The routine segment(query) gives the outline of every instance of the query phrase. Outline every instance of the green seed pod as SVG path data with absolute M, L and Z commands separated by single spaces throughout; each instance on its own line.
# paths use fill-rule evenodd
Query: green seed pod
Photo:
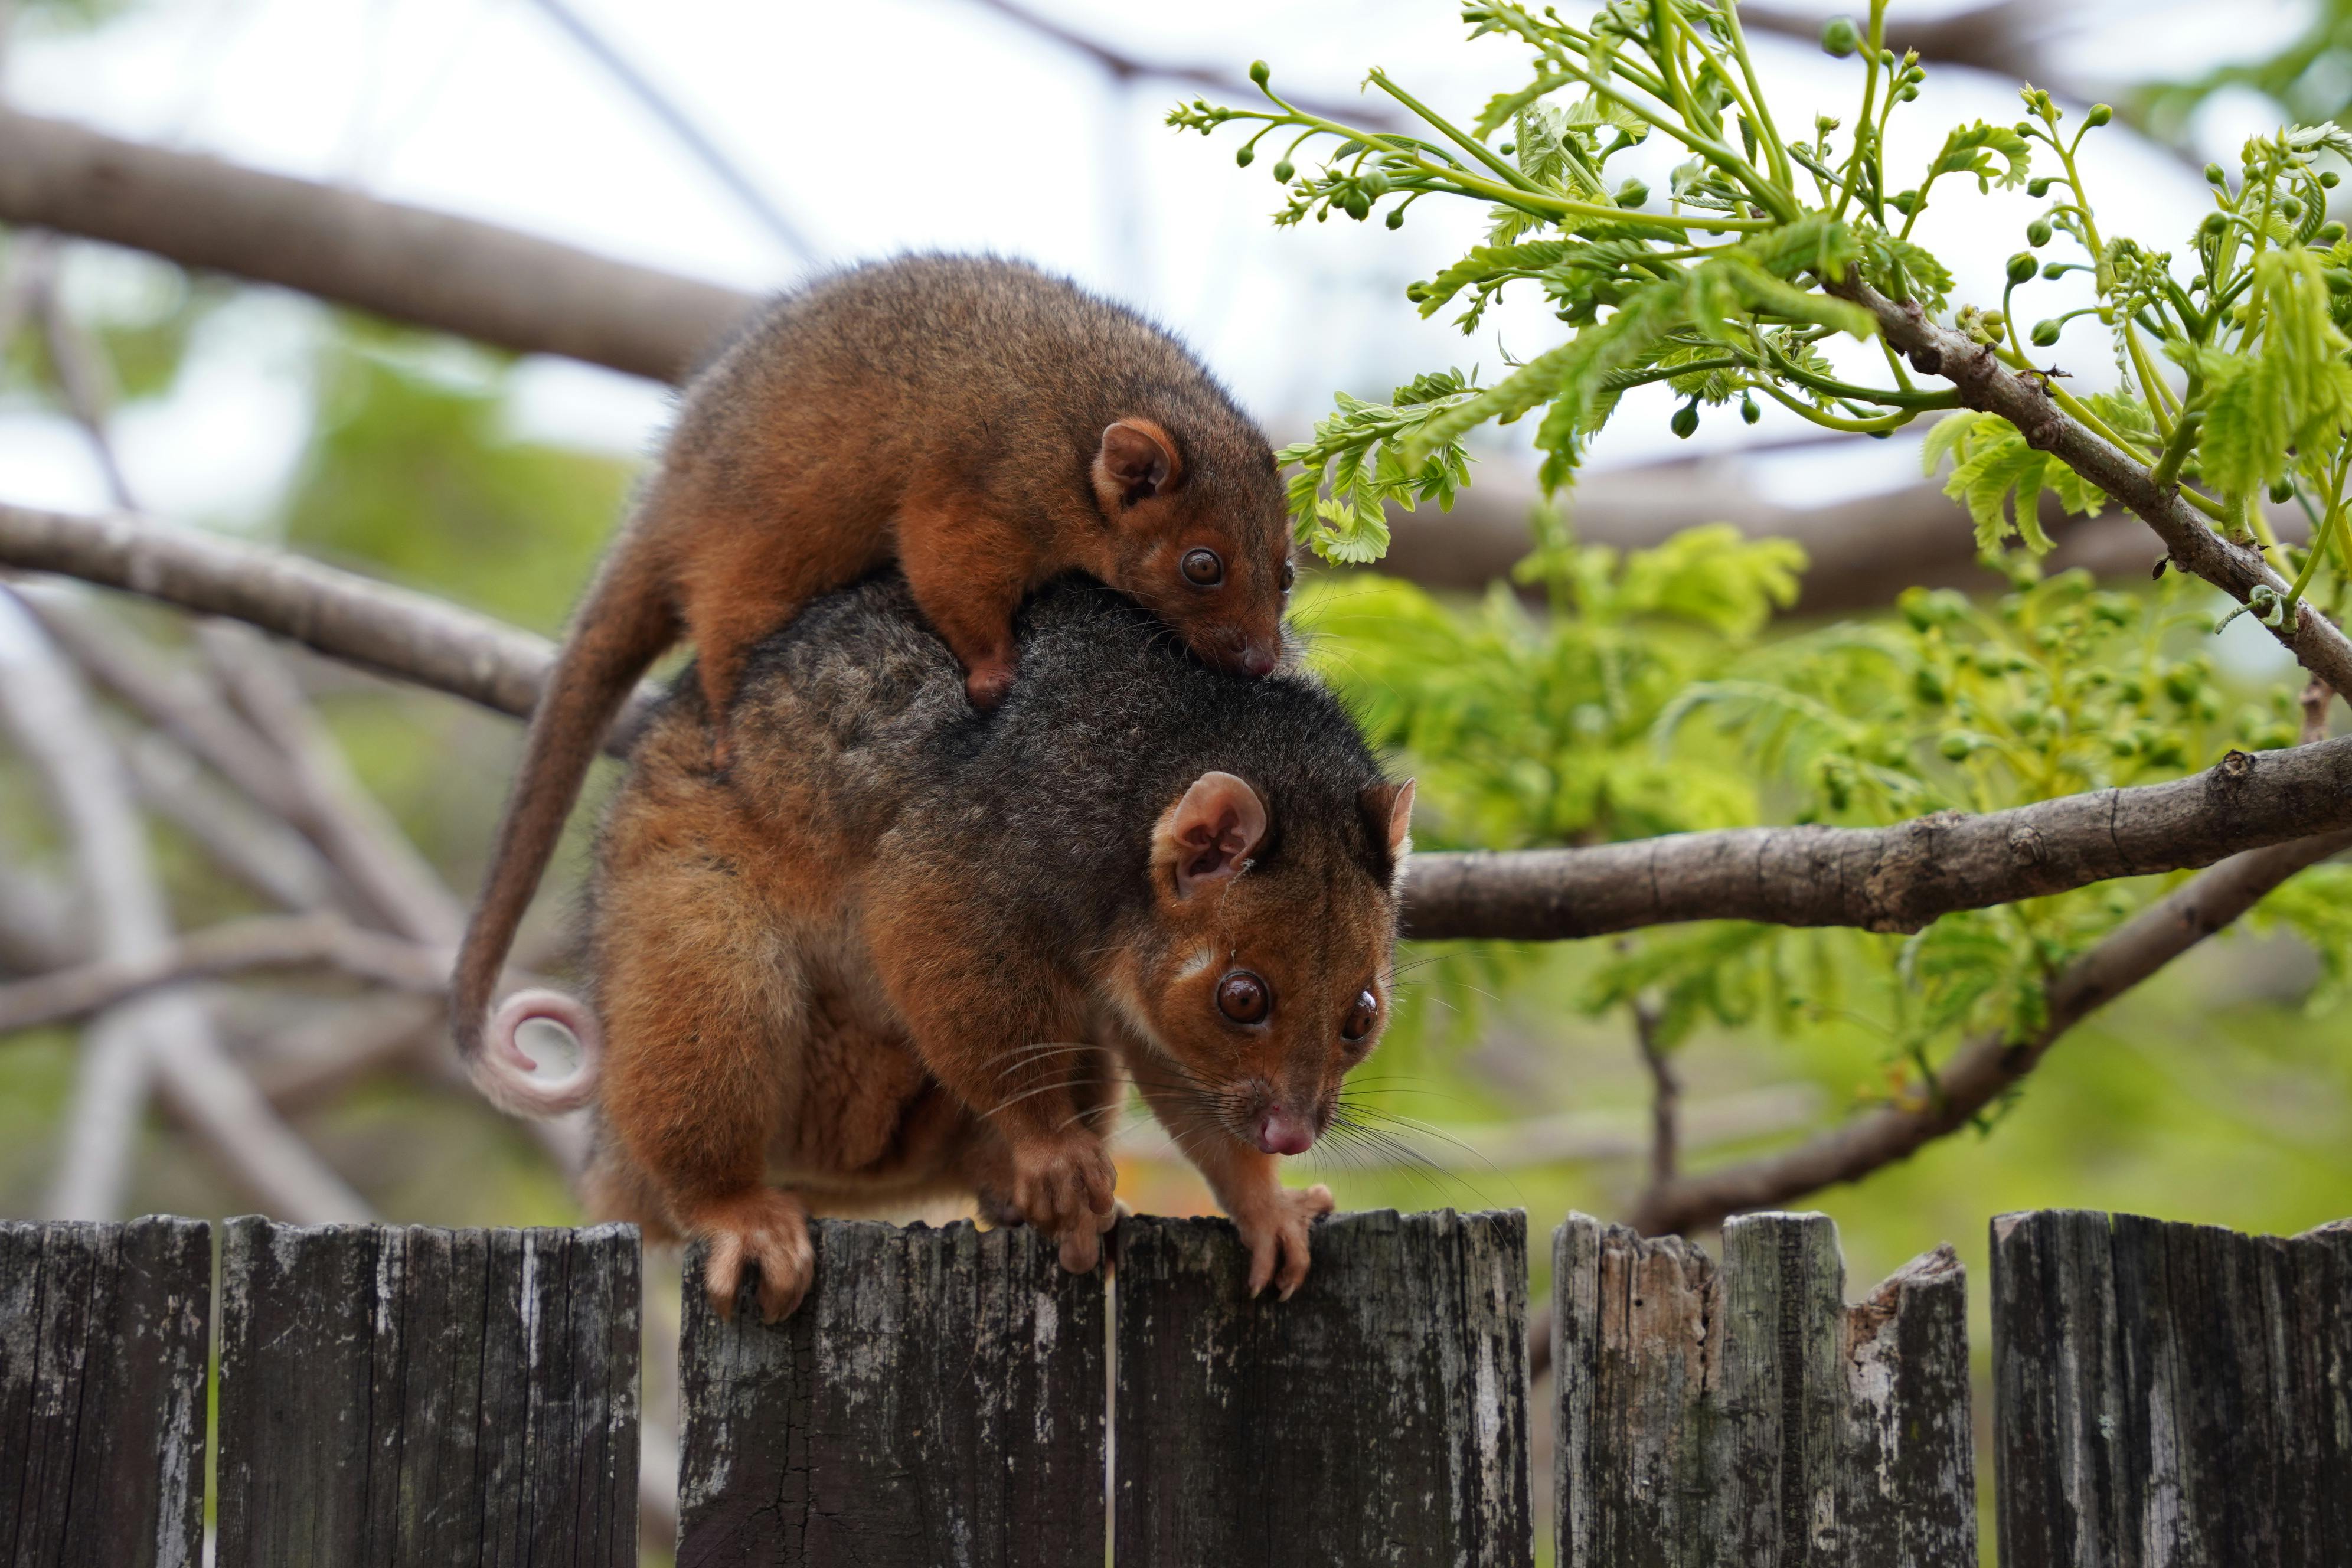
M 1255 155 L 1255 148 L 1245 144 L 1235 151 L 1235 161 L 1237 165 L 1245 168 L 1254 162 Z
M 1295 166 L 1286 158 L 1278 161 L 1273 165 L 1272 174 L 1277 183 L 1286 184 L 1289 183 L 1296 174 Z
M 2126 678 L 2119 689 L 2119 694 L 2125 702 L 2137 704 L 2145 700 L 2147 689 L 2137 678 Z
M 2290 195 L 2282 199 L 2278 205 L 2278 209 L 2282 216 L 2291 222 L 2300 218 L 2304 210 L 2303 205 L 2299 198 Z
M 2035 323 L 2030 331 L 2031 342 L 2038 346 L 2046 347 L 2053 346 L 2059 341 L 2062 330 L 2061 323 L 2053 319 L 2046 319 Z
M 2026 232 L 2029 244 L 2037 248 L 2049 243 L 2053 236 L 2053 225 L 2045 216 L 2030 222 Z
M 2202 682 L 2194 668 L 2186 665 L 2174 667 L 2163 674 L 2162 682 L 2166 694 L 2176 703 L 2185 705 L 2193 701 L 2202 689 Z
M 2008 260 L 2006 269 L 2009 281 L 2013 285 L 2021 284 L 2032 279 L 2039 268 L 2039 261 L 2029 252 L 2020 252 L 2012 255 Z
M 1916 674 L 1914 679 L 1914 692 L 1920 701 L 1931 706 L 1941 706 L 1948 697 L 1948 689 L 1943 677 L 1933 666 L 1922 666 Z
M 1932 598 L 1927 591 L 1915 587 L 1905 589 L 1898 598 L 1898 608 L 1913 631 L 1924 633 L 1937 624 L 1939 619 Z
M 2218 187 L 2225 184 L 2226 174 L 2218 163 L 2209 163 L 2203 174 L 2209 184 Z
M 1916 100 L 1919 95 L 1919 89 L 1915 85 L 1906 83 L 1896 89 L 1895 96 L 1898 101 L 1909 101 Z
M 1404 293 L 1409 301 L 1419 302 L 1427 297 L 1427 285 L 1417 281 L 1409 284 L 1405 287 Z
M 1938 752 L 1948 760 L 1956 762 L 1965 760 L 1977 747 L 1977 738 L 1966 731 L 1955 731 L 1944 733 L 1937 744 Z
M 1503 155 L 1507 156 L 1514 155 L 1517 150 L 1515 143 L 1507 142 L 1499 145 L 1498 152 Z
M 2008 716 L 2011 727 L 2021 735 L 2032 735 L 2037 733 L 2043 726 L 2047 715 L 2038 705 L 2026 704 L 2012 710 Z
M 1854 54 L 1862 41 L 1861 30 L 1851 17 L 1836 16 L 1828 21 L 1823 27 L 1821 39 L 1822 48 L 1834 58 L 1845 58 Z
M 2085 127 L 2094 128 L 2104 126 L 2110 122 L 2113 117 L 2112 106 L 2103 103 L 2093 105 L 2086 115 Z
M 2029 181 L 2027 187 L 2029 195 L 2035 199 L 2040 199 L 2047 195 L 2053 183 L 2052 177 L 2042 176 Z
M 2294 489 L 2291 479 L 2283 479 L 2271 482 L 2267 489 L 2268 498 L 2273 503 L 2283 504 L 2293 499 Z
M 2322 171 L 2316 178 L 2323 188 L 2331 190 L 2336 188 L 2341 181 L 2341 176 L 2335 171 Z
M 2330 291 L 2338 294 L 2352 293 L 2352 272 L 2343 268 L 2328 268 L 2324 275 Z
M 1918 201 L 1918 192 L 1915 189 L 1907 189 L 1897 193 L 1888 199 L 1888 205 L 1896 211 L 1908 215 L 1915 210 Z
M 2066 274 L 2068 264 L 2058 262 L 2052 262 L 2043 268 L 2042 276 L 2045 280 L 2055 280 Z
M 1615 198 L 1617 205 L 1623 208 L 1638 208 L 1647 201 L 1650 192 L 1646 184 L 1637 179 L 1628 179 L 1620 186 Z
M 2138 749 L 2136 741 L 2128 735 L 2119 734 L 2111 737 L 2108 743 L 2111 754 L 2118 758 L 2129 758 Z
M 1401 205 L 1391 209 L 1385 217 L 1385 226 L 1391 230 L 1401 229 L 1403 224 L 1405 208 Z
M 1751 395 L 1743 395 L 1740 405 L 1740 415 L 1744 423 L 1750 426 L 1757 424 L 1760 418 L 1760 409 Z
M 2322 225 L 2314 237 L 2318 243 L 2330 246 L 2342 242 L 2347 233 L 2347 226 L 2340 221 L 2329 220 Z
M 2208 236 L 2218 237 L 2225 232 L 2230 222 L 2227 214 L 2217 211 L 2207 215 L 2200 224 L 2200 232 Z
M 1266 62 L 1262 59 L 1252 62 L 1249 69 L 1250 79 L 1255 84 L 1264 87 L 1270 79 L 1270 69 Z
M 1351 218 L 1361 221 L 1368 217 L 1370 208 L 1370 199 L 1360 192 L 1349 194 L 1344 200 L 1344 209 Z
M 1675 412 L 1670 422 L 1670 426 L 1676 437 L 1686 439 L 1692 437 L 1698 427 L 1699 416 L 1696 402 L 1685 405 Z

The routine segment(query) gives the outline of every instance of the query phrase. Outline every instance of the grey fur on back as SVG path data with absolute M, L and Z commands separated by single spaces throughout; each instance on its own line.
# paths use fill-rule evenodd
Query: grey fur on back
M 985 900 L 1034 940 L 1088 945 L 1149 911 L 1148 853 L 1154 824 L 1196 778 L 1213 769 L 1242 776 L 1265 798 L 1273 826 L 1256 864 L 1315 868 L 1317 883 L 1352 869 L 1385 887 L 1394 871 L 1384 835 L 1365 818 L 1361 793 L 1384 775 L 1340 701 L 1313 676 L 1292 669 L 1255 680 L 1207 668 L 1133 603 L 1085 577 L 1066 577 L 1034 596 L 1016 625 L 1022 648 L 1019 679 L 997 711 L 975 713 L 964 698 L 960 669 L 893 571 L 820 599 L 751 655 L 732 721 L 747 753 L 807 788 L 848 839 L 871 844 L 894 835 L 893 851 L 980 865 Z M 656 722 L 699 721 L 698 694 L 684 677 Z

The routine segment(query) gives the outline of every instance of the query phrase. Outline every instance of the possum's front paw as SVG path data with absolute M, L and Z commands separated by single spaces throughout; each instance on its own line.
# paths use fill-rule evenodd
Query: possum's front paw
M 1100 1258 L 1099 1236 L 1116 1222 L 1115 1187 L 1116 1173 L 1098 1139 L 1086 1133 L 1071 1133 L 1014 1147 L 1013 1203 L 1030 1226 L 1059 1239 L 1061 1265 L 1075 1274 L 1092 1270 Z
M 1236 1207 L 1232 1215 L 1252 1258 L 1247 1285 L 1252 1297 L 1259 1296 L 1269 1283 L 1278 1284 L 1280 1299 L 1286 1300 L 1305 1279 L 1310 1268 L 1309 1230 L 1314 1220 L 1333 1211 L 1334 1201 L 1327 1186 L 1318 1184 L 1303 1189 L 1273 1188 L 1256 1202 Z
M 774 1188 L 760 1187 L 700 1206 L 692 1215 L 691 1231 L 709 1242 L 704 1266 L 705 1285 L 712 1304 L 723 1319 L 731 1319 L 747 1263 L 759 1270 L 758 1298 L 763 1321 L 773 1323 L 796 1310 L 813 1279 L 814 1261 L 805 1206 L 795 1194 Z

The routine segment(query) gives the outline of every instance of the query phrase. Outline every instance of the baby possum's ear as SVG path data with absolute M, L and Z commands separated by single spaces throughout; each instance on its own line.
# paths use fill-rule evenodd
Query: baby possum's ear
M 1366 786 L 1360 794 L 1360 805 L 1367 829 L 1374 844 L 1385 844 L 1392 866 L 1401 866 L 1411 849 L 1411 816 L 1415 795 L 1416 781 L 1409 779 L 1400 784 L 1383 782 Z
M 1153 864 L 1156 875 L 1172 877 L 1178 898 L 1190 899 L 1204 889 L 1223 883 L 1240 873 L 1266 836 L 1269 816 L 1253 786 L 1234 774 L 1213 771 L 1203 773 L 1162 816 L 1154 830 Z
M 1183 471 L 1172 440 L 1161 427 L 1149 420 L 1131 418 L 1116 422 L 1104 430 L 1091 473 L 1098 499 L 1107 515 L 1116 516 L 1118 511 L 1177 486 Z

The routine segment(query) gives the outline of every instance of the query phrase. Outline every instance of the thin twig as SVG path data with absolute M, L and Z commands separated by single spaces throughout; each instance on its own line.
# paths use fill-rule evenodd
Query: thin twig
M 1983 1037 L 1962 1048 L 1938 1071 L 1935 1095 L 1925 1104 L 1876 1110 L 1787 1152 L 1674 1182 L 1644 1196 L 1630 1222 L 1645 1235 L 1685 1231 L 1718 1222 L 1727 1215 L 1780 1205 L 1832 1185 L 1856 1181 L 1974 1121 L 1977 1117 L 2032 1072 L 2052 1047 L 2087 1016 L 2149 977 L 2202 940 L 2231 924 L 2269 892 L 2302 869 L 2352 847 L 2352 833 L 2341 831 L 2245 852 L 2212 867 L 2126 921 L 2063 970 L 2050 986 L 2044 1022 L 2022 1037 L 2002 1033 Z
M 295 911 L 327 908 L 335 894 L 331 868 L 311 845 L 282 822 L 255 808 L 244 796 L 222 787 L 184 748 L 156 731 L 148 730 L 123 742 L 123 757 L 143 805 L 187 835 L 224 873 L 276 905 Z
M 464 911 L 435 871 L 373 796 L 366 792 L 272 649 L 249 629 L 217 621 L 199 625 L 197 637 L 238 709 L 272 746 L 300 807 L 297 821 L 331 863 L 345 875 L 395 931 L 415 942 L 454 944 L 464 925 Z
M 105 479 L 113 505 L 123 510 L 136 510 L 136 502 L 107 425 L 116 395 L 112 374 L 104 356 L 79 323 L 63 309 L 58 291 L 54 260 L 43 268 L 34 302 L 43 322 L 47 345 L 59 390 L 74 420 L 81 427 Z
M 1661 1044 L 1662 1010 L 1648 997 L 1639 997 L 1632 1006 L 1638 1051 L 1653 1082 L 1650 1178 L 1653 1186 L 1664 1186 L 1677 1174 L 1679 1153 L 1678 1121 L 1681 1085 L 1666 1049 Z
M 326 966 L 351 976 L 423 995 L 440 994 L 446 988 L 450 951 L 362 930 L 331 914 L 260 917 L 232 921 L 147 946 L 135 954 L 106 959 L 0 986 L 0 1035 L 82 1017 L 155 990 L 199 979 L 223 978 L 260 971 Z

